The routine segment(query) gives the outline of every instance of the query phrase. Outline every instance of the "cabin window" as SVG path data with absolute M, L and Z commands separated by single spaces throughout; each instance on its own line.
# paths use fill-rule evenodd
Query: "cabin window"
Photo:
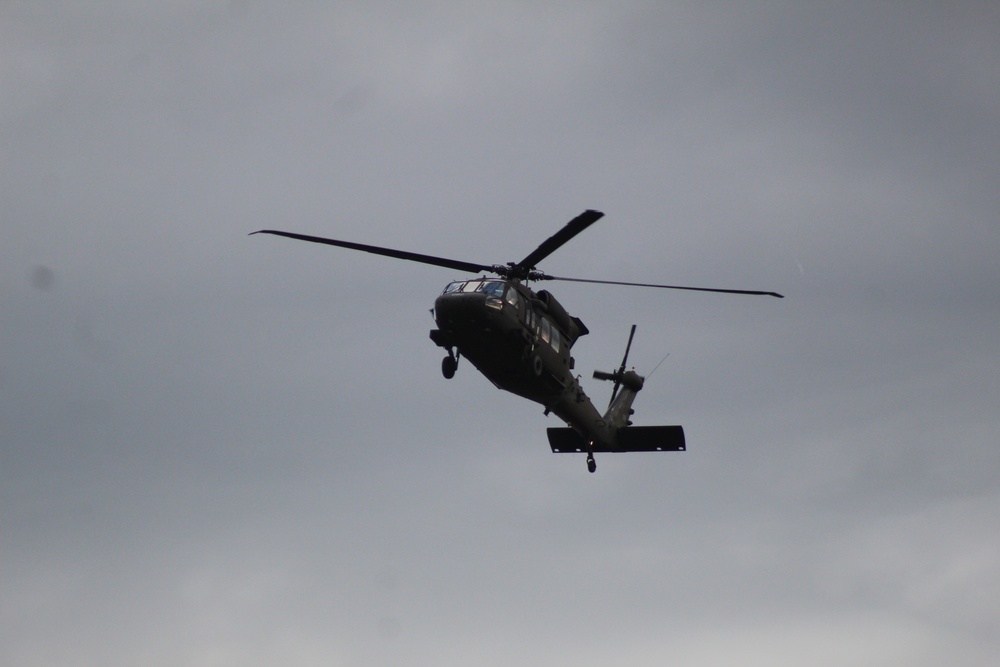
M 558 329 L 552 326 L 551 333 L 551 343 L 552 347 L 555 352 L 559 352 L 560 348 L 560 335 Z
M 551 336 L 551 328 L 548 319 L 543 317 L 541 320 L 541 338 L 544 342 L 549 343 Z
M 505 283 L 501 281 L 487 281 L 482 283 L 481 284 L 481 291 L 488 294 L 502 298 L 505 285 Z

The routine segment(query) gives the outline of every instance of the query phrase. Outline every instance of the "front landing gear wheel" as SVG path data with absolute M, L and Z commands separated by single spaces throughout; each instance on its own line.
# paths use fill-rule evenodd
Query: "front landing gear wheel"
M 587 465 L 589 473 L 594 473 L 596 470 L 596 461 L 592 455 L 588 455 L 587 460 Z
M 457 359 L 453 356 L 449 355 L 442 360 L 442 374 L 447 379 L 453 378 L 456 372 L 458 363 Z

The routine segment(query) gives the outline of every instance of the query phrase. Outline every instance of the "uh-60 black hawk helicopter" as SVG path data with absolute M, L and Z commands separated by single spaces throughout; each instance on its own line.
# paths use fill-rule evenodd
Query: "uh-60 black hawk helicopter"
M 603 416 L 587 396 L 574 372 L 575 362 L 570 352 L 577 339 L 590 331 L 579 318 L 573 316 L 546 290 L 533 291 L 526 283 L 549 280 L 782 297 L 774 292 L 693 287 L 558 277 L 536 271 L 536 265 L 604 215 L 588 209 L 518 262 L 501 265 L 481 264 L 350 242 L 274 230 L 261 230 L 257 232 L 351 249 L 473 273 L 493 274 L 449 283 L 436 300 L 432 312 L 438 328 L 430 331 L 430 339 L 448 352 L 441 365 L 444 378 L 454 377 L 460 356 L 466 358 L 497 387 L 536 402 L 562 419 L 569 427 L 546 429 L 552 451 L 586 453 L 589 472 L 596 471 L 595 453 L 624 452 L 684 451 L 685 440 L 682 426 L 632 426 L 633 402 L 645 378 L 625 368 L 636 325 L 632 326 L 621 365 L 613 372 L 594 371 L 594 378 L 613 382 L 610 404 Z

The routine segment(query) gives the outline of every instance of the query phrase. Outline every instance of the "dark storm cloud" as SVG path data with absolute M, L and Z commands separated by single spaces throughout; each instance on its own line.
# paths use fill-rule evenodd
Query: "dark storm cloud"
M 766 662 L 770 664 L 993 664 L 1000 544 L 989 527 L 997 515 L 998 240 L 999 15 L 991 4 L 876 6 L 584 4 L 398 7 L 163 3 L 133 9 L 17 4 L 0 9 L 3 226 L 0 431 L 4 592 L 1 654 L 17 664 L 260 664 L 313 662 L 463 664 L 486 655 L 505 663 L 633 664 Z M 782 291 L 785 301 L 562 285 L 557 296 L 593 330 L 574 349 L 581 374 L 618 363 L 630 323 L 640 324 L 631 359 L 645 373 L 670 352 L 637 401 L 637 423 L 684 423 L 690 451 L 662 457 L 604 457 L 593 477 L 577 458 L 547 455 L 543 429 L 556 424 L 533 405 L 498 391 L 466 364 L 450 383 L 440 378 L 427 309 L 452 272 L 246 233 L 267 226 L 488 263 L 517 260 L 584 208 L 602 208 L 608 217 L 545 261 L 545 270 L 560 275 Z M 602 404 L 608 388 L 587 380 L 587 390 Z

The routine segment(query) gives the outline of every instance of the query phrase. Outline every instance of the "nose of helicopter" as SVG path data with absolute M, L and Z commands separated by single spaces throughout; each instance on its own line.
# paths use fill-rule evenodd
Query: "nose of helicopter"
M 435 300 L 435 318 L 439 325 L 454 324 L 464 322 L 479 321 L 490 309 L 486 308 L 487 295 L 480 293 L 453 293 L 449 294 L 443 294 Z

